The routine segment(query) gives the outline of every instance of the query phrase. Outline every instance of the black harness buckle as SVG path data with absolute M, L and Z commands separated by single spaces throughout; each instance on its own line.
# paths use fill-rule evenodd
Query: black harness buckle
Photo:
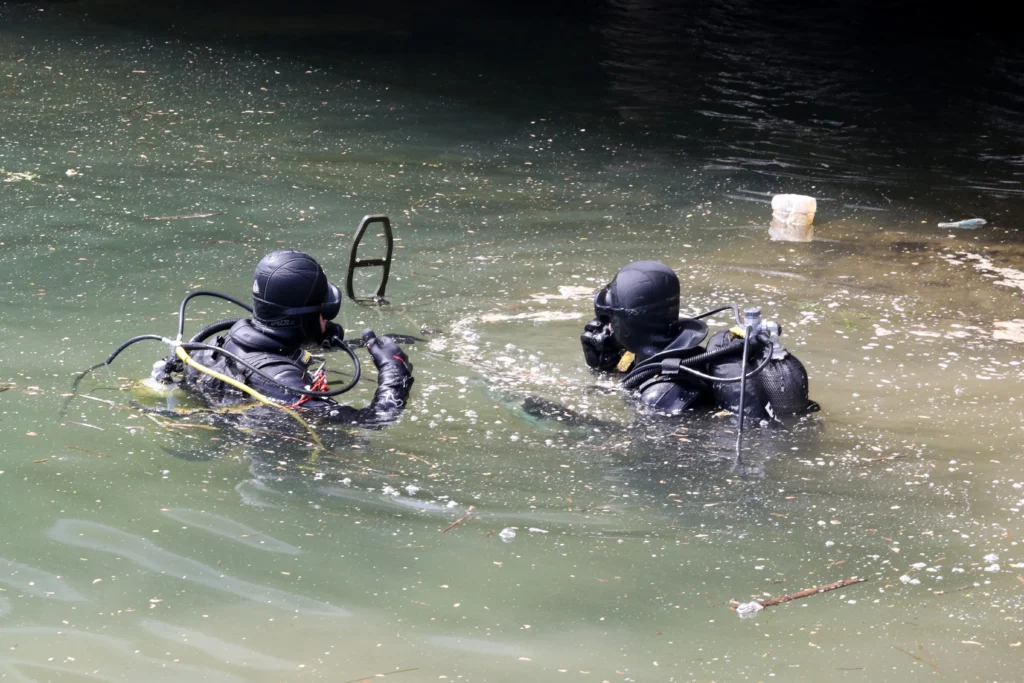
M 367 215 L 362 220 L 354 237 L 350 248 L 348 270 L 345 283 L 346 293 L 351 300 L 358 302 L 388 303 L 383 298 L 389 277 L 393 251 L 393 234 L 389 218 L 385 215 Z M 359 247 L 368 227 L 375 223 L 383 224 L 386 247 L 386 254 L 384 258 L 358 260 L 357 256 Z M 370 297 L 362 299 L 356 297 L 353 287 L 353 280 L 356 268 L 380 267 L 382 271 L 381 278 L 374 294 Z

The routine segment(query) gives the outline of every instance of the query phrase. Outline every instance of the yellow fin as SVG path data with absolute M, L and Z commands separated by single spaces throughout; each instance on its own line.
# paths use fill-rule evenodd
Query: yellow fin
M 635 354 L 632 352 L 626 351 L 620 360 L 617 366 L 617 370 L 620 372 L 627 372 L 632 366 L 635 360 Z

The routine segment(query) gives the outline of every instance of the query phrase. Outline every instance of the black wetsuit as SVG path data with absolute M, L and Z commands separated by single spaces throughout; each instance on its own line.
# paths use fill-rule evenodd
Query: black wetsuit
M 401 351 L 392 341 L 382 338 L 375 347 L 371 347 L 371 354 L 378 369 L 378 386 L 370 404 L 360 409 L 340 404 L 329 398 L 311 398 L 303 401 L 301 396 L 271 383 L 226 356 L 205 350 L 192 353 L 193 359 L 204 366 L 246 384 L 267 397 L 295 407 L 312 417 L 367 426 L 380 426 L 394 421 L 405 407 L 412 383 L 411 366 Z M 313 361 L 311 354 L 295 344 L 290 337 L 270 328 L 255 326 L 249 318 L 238 321 L 224 336 L 217 337 L 215 345 L 235 354 L 285 386 L 308 390 L 315 383 L 309 369 Z M 214 406 L 234 405 L 249 400 L 244 393 L 222 381 L 186 365 L 185 372 L 185 387 Z

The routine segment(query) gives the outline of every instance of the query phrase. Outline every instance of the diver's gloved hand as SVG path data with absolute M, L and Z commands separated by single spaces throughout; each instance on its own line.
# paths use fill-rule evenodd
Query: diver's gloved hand
M 606 372 L 614 371 L 625 350 L 614 338 L 610 324 L 603 321 L 599 318 L 595 318 L 586 324 L 581 339 L 586 362 L 589 367 Z
M 344 331 L 340 324 L 327 320 L 324 335 L 324 340 L 322 345 L 329 348 L 338 346 L 344 340 Z
M 372 329 L 365 329 L 361 335 L 377 369 L 381 369 L 388 366 L 400 367 L 406 374 L 411 374 L 413 367 L 404 351 L 392 340 L 388 336 L 377 337 Z

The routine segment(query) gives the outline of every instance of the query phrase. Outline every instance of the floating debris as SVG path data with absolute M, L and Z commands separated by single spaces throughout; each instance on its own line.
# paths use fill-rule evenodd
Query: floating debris
M 0 167 L 0 176 L 3 176 L 3 182 L 35 181 L 39 177 L 37 174 L 29 172 L 16 172 L 8 171 Z
M 182 220 L 198 219 L 211 217 L 221 215 L 222 215 L 226 212 L 213 212 L 209 213 L 200 213 L 168 216 L 150 217 L 143 217 L 143 220 L 150 221 L 159 221 Z
M 979 254 L 967 252 L 957 252 L 953 254 L 939 254 L 941 258 L 954 265 L 963 265 L 967 262 L 974 262 L 973 267 L 984 275 L 994 275 L 1003 279 L 994 280 L 994 284 L 1024 290 L 1024 271 L 1013 268 L 996 266 L 992 260 Z
M 739 604 L 736 608 L 737 613 L 741 619 L 751 618 L 759 612 L 763 610 L 764 606 L 758 601 L 751 601 L 751 602 Z
M 994 324 L 993 338 L 997 340 L 1011 341 L 1013 342 L 1024 343 L 1024 320 L 1020 319 L 1016 319 L 1008 321 L 996 321 Z
M 843 207 L 852 209 L 857 210 L 863 210 L 879 212 L 885 212 L 889 209 L 865 205 L 857 204 L 844 204 Z
M 781 194 L 773 197 L 771 203 L 773 214 L 769 229 L 769 235 L 773 240 L 806 242 L 812 240 L 814 235 L 813 224 L 816 211 L 816 199 L 808 196 L 789 194 Z
M 446 533 L 453 528 L 473 516 L 475 508 L 475 506 L 470 506 L 467 511 L 467 513 L 448 526 L 442 530 L 442 533 Z
M 753 616 L 764 608 L 822 593 L 865 581 L 867 579 L 856 577 L 846 579 L 822 586 L 817 586 L 786 595 L 741 604 L 734 608 L 741 618 L 749 618 Z
M 951 222 L 942 222 L 937 224 L 937 227 L 942 228 L 969 229 L 975 229 L 987 224 L 987 220 L 980 218 L 974 218 Z

